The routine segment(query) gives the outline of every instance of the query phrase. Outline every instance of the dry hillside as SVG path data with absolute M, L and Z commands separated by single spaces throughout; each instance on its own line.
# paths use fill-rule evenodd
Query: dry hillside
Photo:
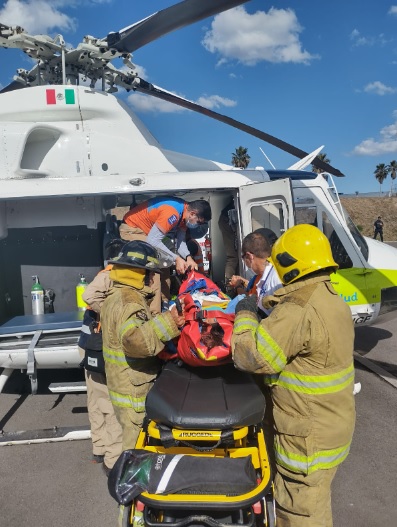
M 348 197 L 340 196 L 341 203 L 347 211 L 356 225 L 364 235 L 372 237 L 373 233 L 373 224 L 376 218 L 380 215 L 384 223 L 384 241 L 397 241 L 397 223 L 396 219 L 397 213 L 397 197 Z

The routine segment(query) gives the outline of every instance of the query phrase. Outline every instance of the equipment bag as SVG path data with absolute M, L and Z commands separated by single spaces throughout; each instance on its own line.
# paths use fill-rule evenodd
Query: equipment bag
M 252 491 L 257 485 L 255 470 L 250 456 L 238 458 L 222 458 L 202 456 L 160 454 L 137 449 L 123 451 L 109 474 L 108 483 L 108 488 L 111 495 L 119 504 L 128 505 L 142 492 L 147 492 L 151 494 L 169 494 L 240 495 Z
M 97 373 L 105 374 L 105 366 L 103 354 L 103 349 L 102 332 L 99 325 L 96 331 L 91 328 L 91 332 L 89 336 L 86 343 L 84 361 L 83 363 L 85 370 Z
M 181 285 L 178 298 L 184 298 L 185 323 L 178 341 L 177 348 L 179 358 L 191 366 L 216 366 L 231 361 L 231 340 L 235 315 L 223 312 L 221 308 L 226 307 L 230 298 L 221 291 L 215 283 L 205 276 L 193 270 Z

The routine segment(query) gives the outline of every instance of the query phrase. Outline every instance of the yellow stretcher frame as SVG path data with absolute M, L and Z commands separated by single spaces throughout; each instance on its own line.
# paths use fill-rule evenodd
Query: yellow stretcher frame
M 209 451 L 199 452 L 192 447 L 186 446 L 174 446 L 167 448 L 159 444 L 150 444 L 150 438 L 160 439 L 160 433 L 155 422 L 150 421 L 146 430 L 142 429 L 139 435 L 135 448 L 159 454 L 181 454 L 210 457 L 225 457 L 236 458 L 250 456 L 255 470 L 260 472 L 261 478 L 256 488 L 248 493 L 235 496 L 220 495 L 172 494 L 151 494 L 143 491 L 138 500 L 147 505 L 158 508 L 169 509 L 175 509 L 176 507 L 198 509 L 212 509 L 216 507 L 220 509 L 226 509 L 244 508 L 260 500 L 271 488 L 271 470 L 263 430 L 257 426 L 255 445 L 247 445 L 248 426 L 233 430 L 234 445 L 229 445 Z M 216 441 L 221 437 L 222 430 L 189 430 L 172 428 L 172 434 L 175 439 L 179 438 L 180 434 L 190 432 L 195 435 L 190 438 L 196 441 Z M 187 436 L 184 434 L 183 441 L 188 442 Z

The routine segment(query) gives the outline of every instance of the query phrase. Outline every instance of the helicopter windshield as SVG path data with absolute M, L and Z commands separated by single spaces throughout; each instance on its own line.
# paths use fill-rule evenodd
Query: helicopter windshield
M 342 205 L 342 208 L 346 222 L 348 228 L 353 238 L 357 244 L 360 250 L 366 261 L 368 261 L 368 257 L 369 253 L 368 246 L 363 236 L 360 232 L 347 212 Z
M 330 214 L 329 207 L 321 200 L 317 196 L 313 197 L 307 195 L 307 190 L 303 188 L 293 188 L 296 220 L 296 224 L 306 223 L 311 224 L 320 228 L 328 238 L 330 242 L 334 258 L 341 270 L 355 266 L 348 254 L 352 252 L 345 246 L 351 244 L 343 239 L 347 236 L 343 232 L 342 226 L 335 216 Z M 346 221 L 346 225 L 350 233 L 366 261 L 368 260 L 368 247 L 366 241 L 339 202 L 340 210 Z
M 359 248 L 362 254 L 367 262 L 369 253 L 368 246 L 364 238 L 356 226 L 348 213 L 341 203 L 339 197 L 331 186 L 328 190 L 332 196 L 333 200 L 337 204 L 345 219 L 348 228 L 352 236 Z

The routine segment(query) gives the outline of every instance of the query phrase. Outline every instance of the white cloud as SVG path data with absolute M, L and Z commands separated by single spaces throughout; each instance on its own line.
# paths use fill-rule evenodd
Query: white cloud
M 393 114 L 395 121 L 394 123 L 381 129 L 379 133 L 379 139 L 369 138 L 365 140 L 355 147 L 351 153 L 362 156 L 372 156 L 397 152 L 397 110 Z
M 387 86 L 381 82 L 380 81 L 376 81 L 366 85 L 363 90 L 368 93 L 373 93 L 382 96 L 388 94 L 392 94 L 397 92 L 397 89 Z
M 391 6 L 388 12 L 388 14 L 395 15 L 397 15 L 397 7 L 396 5 L 392 5 L 394 6 Z
M 351 32 L 350 36 L 350 40 L 353 41 L 354 46 L 371 45 L 373 44 L 373 40 L 367 38 L 361 35 L 359 31 L 355 29 Z
M 37 0 L 8 0 L 0 10 L 0 19 L 4 24 L 12 26 L 18 25 L 24 28 L 28 33 L 35 34 L 40 34 L 49 32 L 55 28 L 61 31 L 73 31 L 76 26 L 76 21 L 71 17 L 61 12 L 60 9 L 66 5 L 70 5 L 70 2 L 63 1 Z
M 212 95 L 208 96 L 204 95 L 197 100 L 197 104 L 205 107 L 209 109 L 216 109 L 222 107 L 220 106 L 233 107 L 237 105 L 236 101 L 216 95 Z
M 155 97 L 139 93 L 132 93 L 126 98 L 131 107 L 135 110 L 143 113 L 147 113 L 151 112 L 156 113 L 175 113 L 180 112 L 186 110 L 179 106 Z M 179 94 L 174 94 L 181 97 L 183 96 Z
M 135 68 L 133 71 L 137 73 L 139 77 L 143 78 L 144 80 L 148 80 L 148 74 L 145 68 L 144 67 L 134 63 L 135 67 Z
M 145 113 L 151 112 L 156 113 L 178 113 L 186 110 L 186 109 L 175 104 L 163 100 L 156 97 L 138 93 L 132 93 L 127 98 L 128 102 L 134 110 Z M 223 106 L 230 107 L 237 105 L 236 101 L 216 95 L 203 95 L 195 102 L 200 105 L 209 109 L 216 109 Z M 174 92 L 169 92 L 182 98 L 184 98 L 183 94 L 178 94 Z
M 147 71 L 144 67 L 134 63 L 135 68 L 132 71 L 128 66 L 124 65 L 122 67 L 118 68 L 120 71 L 137 73 L 138 76 L 143 79 L 147 81 L 149 79 Z
M 362 35 L 356 28 L 350 33 L 350 39 L 353 43 L 353 46 L 357 47 L 362 46 L 371 46 L 378 45 L 383 46 L 393 41 L 392 38 L 387 39 L 383 33 L 376 36 L 371 36 L 367 37 Z
M 206 49 L 212 53 L 218 53 L 221 57 L 221 61 L 230 60 L 237 60 L 246 65 L 252 66 L 262 61 L 277 63 L 286 63 L 290 62 L 307 64 L 319 56 L 311 54 L 303 49 L 298 37 L 303 29 L 292 9 L 281 9 L 271 8 L 268 12 L 258 11 L 252 15 L 247 12 L 244 7 L 240 6 L 215 16 L 210 30 L 206 32 L 202 43 Z

